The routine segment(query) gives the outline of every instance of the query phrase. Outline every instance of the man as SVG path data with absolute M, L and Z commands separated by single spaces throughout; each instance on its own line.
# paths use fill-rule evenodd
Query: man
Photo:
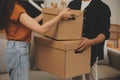
M 110 19 L 111 13 L 109 7 L 104 3 L 100 0 L 73 0 L 69 3 L 68 7 L 72 9 L 83 10 L 84 14 L 83 23 L 83 30 L 82 35 L 83 37 L 81 38 L 82 42 L 80 43 L 79 47 L 78 47 L 80 51 L 81 51 L 88 47 L 89 46 L 93 47 L 91 49 L 91 68 L 90 73 L 85 75 L 86 80 L 98 80 L 97 69 L 97 60 L 100 60 L 104 58 L 103 51 L 104 41 L 109 38 L 110 34 L 109 32 L 110 24 Z M 74 78 L 72 79 L 74 80 L 80 80 L 80 77 L 76 77 Z

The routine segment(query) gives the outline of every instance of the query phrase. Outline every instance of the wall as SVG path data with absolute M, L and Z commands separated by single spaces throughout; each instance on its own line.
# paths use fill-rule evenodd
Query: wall
M 57 3 L 59 8 L 60 6 L 61 8 L 61 2 L 62 0 L 44 0 L 46 5 L 46 7 L 50 7 L 50 3 L 53 2 Z M 67 3 L 67 4 L 72 0 L 63 0 L 66 1 Z
M 120 9 L 119 11 L 119 15 L 118 15 L 119 17 L 118 22 L 119 20 L 118 24 L 120 25 Z M 120 0 L 119 1 L 119 9 L 120 7 Z
M 119 6 L 120 8 L 120 0 L 101 0 L 104 2 L 109 5 L 109 6 L 111 10 L 112 15 L 111 16 L 111 23 L 114 24 L 119 24 L 120 23 L 119 19 L 120 21 L 120 17 L 117 16 L 120 16 L 119 12 L 120 14 Z
M 120 9 L 119 11 L 120 4 L 120 0 L 101 0 L 104 2 L 109 5 L 110 8 L 112 13 L 111 18 L 111 24 L 120 24 Z M 49 7 L 50 7 L 50 3 L 53 2 L 54 2 L 61 4 L 59 3 L 63 0 L 45 0 L 46 2 L 46 6 Z M 71 0 L 64 0 L 69 3 Z M 59 5 L 59 6 L 60 6 L 61 5 Z M 118 18 L 118 16 L 119 16 L 119 17 Z

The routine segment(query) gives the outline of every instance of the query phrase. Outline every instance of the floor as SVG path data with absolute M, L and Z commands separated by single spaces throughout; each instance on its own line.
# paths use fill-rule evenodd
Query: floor
M 46 72 L 42 71 L 31 70 L 30 73 L 30 80 L 72 80 L 70 79 L 62 79 L 50 74 Z M 0 80 L 9 80 L 9 78 L 8 74 L 0 74 Z M 120 80 L 120 79 L 99 79 L 102 80 Z
M 61 79 L 55 76 L 43 71 L 39 71 L 33 70 L 31 71 L 30 72 L 30 80 L 71 80 L 69 79 Z M 9 78 L 8 74 L 0 74 L 0 80 L 9 80 Z

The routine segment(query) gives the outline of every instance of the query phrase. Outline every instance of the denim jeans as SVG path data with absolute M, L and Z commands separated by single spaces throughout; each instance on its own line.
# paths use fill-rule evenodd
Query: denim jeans
M 29 43 L 25 42 L 15 41 L 8 41 L 7 46 L 6 55 L 5 53 L 6 60 L 6 64 L 8 72 L 9 72 L 10 80 L 30 80 L 28 79 L 29 77 Z

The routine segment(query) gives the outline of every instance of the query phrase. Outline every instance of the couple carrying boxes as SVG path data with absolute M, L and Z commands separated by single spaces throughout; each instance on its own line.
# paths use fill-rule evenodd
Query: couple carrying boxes
M 79 10 L 70 10 L 71 12 L 75 14 L 72 19 L 67 20 L 63 20 L 58 23 L 54 25 L 56 27 L 52 27 L 52 29 L 47 32 L 44 37 L 35 37 L 35 47 L 36 51 L 35 56 L 35 64 L 36 68 L 50 73 L 55 75 L 61 78 L 69 78 L 81 75 L 87 73 L 89 73 L 90 69 L 90 54 L 91 50 L 90 47 L 83 51 L 80 51 L 80 52 L 74 49 L 79 45 L 80 41 L 81 42 L 80 40 L 82 32 L 83 14 L 83 12 Z M 43 11 L 44 16 L 43 17 L 43 21 L 44 23 L 53 18 L 58 14 L 61 10 L 60 10 L 56 8 L 44 8 Z

